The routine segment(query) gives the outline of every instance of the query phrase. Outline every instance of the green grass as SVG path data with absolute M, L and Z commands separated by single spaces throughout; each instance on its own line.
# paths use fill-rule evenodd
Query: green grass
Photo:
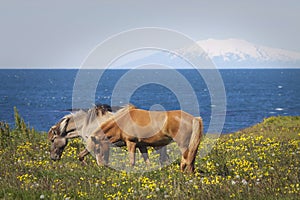
M 196 162 L 196 173 L 192 175 L 181 173 L 179 169 L 179 160 L 164 168 L 150 172 L 138 173 L 128 173 L 97 166 L 92 156 L 87 157 L 88 166 L 82 166 L 77 159 L 77 154 L 85 147 L 79 139 L 71 141 L 66 148 L 61 161 L 56 162 L 50 161 L 49 149 L 50 145 L 47 140 L 47 135 L 28 128 L 15 109 L 15 124 L 14 128 L 9 127 L 6 123 L 0 122 L 0 132 L 1 136 L 0 147 L 0 199 L 7 199 L 140 199 L 248 199 L 298 199 L 300 191 L 300 117 L 271 117 L 252 127 L 234 133 L 221 136 L 212 150 L 207 156 L 203 157 L 198 156 Z M 200 148 L 204 144 L 208 143 L 210 139 L 206 138 Z M 120 162 L 128 162 L 126 155 Z

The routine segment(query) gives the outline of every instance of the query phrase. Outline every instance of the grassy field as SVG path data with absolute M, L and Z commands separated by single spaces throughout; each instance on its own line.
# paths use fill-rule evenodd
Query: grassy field
M 254 126 L 238 132 L 221 136 L 212 151 L 206 156 L 196 160 L 196 174 L 184 174 L 179 171 L 179 160 L 164 168 L 150 172 L 138 173 L 128 173 L 97 166 L 92 156 L 87 157 L 87 165 L 83 167 L 77 159 L 77 154 L 85 147 L 79 139 L 72 140 L 66 148 L 61 161 L 57 162 L 51 162 L 49 154 L 49 146 L 46 133 L 37 132 L 33 129 L 28 128 L 16 111 L 14 128 L 9 127 L 6 123 L 0 122 L 0 132 L 1 136 L 0 147 L 0 199 L 7 199 L 145 199 L 298 199 L 300 195 L 300 117 L 275 117 L 267 118 L 262 122 Z M 128 162 L 127 156 L 119 162 Z

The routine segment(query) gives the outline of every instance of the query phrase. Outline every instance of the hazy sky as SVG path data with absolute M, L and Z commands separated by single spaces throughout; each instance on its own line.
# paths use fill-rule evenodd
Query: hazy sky
M 162 27 L 177 30 L 196 40 L 201 40 L 211 38 L 219 39 L 234 38 L 244 39 L 250 42 L 267 46 L 286 49 L 300 52 L 300 1 L 296 0 L 277 1 L 273 0 L 267 1 L 260 0 L 238 1 L 234 0 L 180 1 L 114 1 L 86 0 L 50 1 L 36 0 L 1 0 L 0 5 L 0 68 L 24 68 L 28 67 L 43 68 L 60 67 L 65 68 L 79 66 L 87 55 L 96 45 L 110 36 L 129 29 L 141 27 Z

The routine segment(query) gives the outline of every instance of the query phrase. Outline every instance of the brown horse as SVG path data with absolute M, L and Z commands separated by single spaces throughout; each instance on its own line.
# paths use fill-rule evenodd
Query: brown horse
M 111 144 L 109 144 L 108 140 L 104 138 L 99 138 L 96 142 L 95 137 L 89 138 L 90 134 L 99 127 L 100 124 L 114 115 L 110 106 L 105 104 L 100 104 L 96 106 L 88 110 L 89 111 L 80 110 L 76 112 L 65 116 L 55 125 L 51 127 L 48 133 L 48 139 L 51 141 L 50 156 L 52 160 L 58 160 L 60 159 L 64 149 L 67 144 L 69 139 L 80 137 L 88 144 L 85 149 L 79 153 L 79 160 L 85 164 L 84 157 L 91 152 L 95 154 L 96 159 L 98 165 L 105 165 L 108 163 L 109 155 L 109 148 Z M 161 163 L 166 161 L 168 157 L 166 150 L 166 148 L 162 148 L 157 151 L 160 153 L 160 159 Z M 149 163 L 149 158 L 148 153 L 146 147 L 138 147 L 146 163 Z M 120 110 L 125 110 L 131 108 L 136 108 L 132 105 L 127 105 Z M 121 142 L 115 143 L 114 146 L 125 146 L 125 144 L 122 140 Z M 90 140 L 92 140 L 94 145 L 93 146 L 89 145 L 91 144 Z M 101 149 L 98 147 L 101 143 Z
M 135 163 L 135 151 L 136 147 L 145 147 L 149 146 L 158 147 L 164 146 L 168 144 L 172 141 L 175 141 L 179 147 L 182 155 L 180 167 L 182 171 L 194 172 L 194 164 L 198 148 L 203 132 L 203 123 L 201 117 L 195 117 L 181 110 L 167 111 L 149 111 L 133 108 L 120 111 L 109 119 L 102 123 L 98 129 L 95 132 L 91 134 L 90 138 L 96 137 L 96 140 L 88 142 L 91 146 L 95 145 L 95 141 L 99 141 L 103 138 L 107 137 L 111 143 L 122 141 L 126 143 L 129 153 L 130 164 L 133 166 Z M 101 145 L 99 142 L 98 144 L 101 149 Z

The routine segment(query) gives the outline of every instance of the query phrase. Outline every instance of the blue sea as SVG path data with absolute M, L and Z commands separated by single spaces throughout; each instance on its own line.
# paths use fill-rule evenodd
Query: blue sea
M 219 70 L 224 84 L 226 95 L 226 109 L 225 122 L 222 133 L 230 133 L 250 126 L 262 121 L 265 118 L 271 116 L 295 116 L 300 115 L 300 69 L 226 69 Z M 0 121 L 4 121 L 12 125 L 14 124 L 13 107 L 16 106 L 20 114 L 24 119 L 26 123 L 40 131 L 46 131 L 62 117 L 69 112 L 73 105 L 72 100 L 74 90 L 74 85 L 78 71 L 77 69 L 63 70 L 52 69 L 48 70 L 18 69 L 1 69 L 0 74 Z M 139 107 L 145 109 L 153 108 L 153 105 L 160 105 L 156 108 L 162 108 L 166 110 L 181 109 L 182 102 L 177 97 L 181 95 L 185 96 L 183 104 L 194 104 L 184 86 L 175 92 L 163 85 L 158 84 L 154 82 L 142 85 L 137 85 L 136 89 L 130 95 L 130 102 Z M 204 121 L 206 131 L 211 119 L 211 109 L 216 105 L 212 105 L 210 92 L 204 80 L 194 69 L 177 70 L 190 84 L 197 97 L 200 113 Z M 111 104 L 112 95 L 116 84 L 129 70 L 106 70 L 103 74 L 96 88 L 95 95 L 91 97 L 86 96 L 87 100 L 85 105 L 93 106 L 91 102 Z M 137 79 L 147 75 L 148 72 L 153 74 L 153 70 L 140 70 Z M 158 70 L 154 71 L 161 76 L 168 77 L 170 73 L 166 70 Z M 85 84 L 81 86 L 83 91 L 91 86 L 88 77 Z M 92 76 L 96 71 L 91 70 L 85 74 Z M 199 111 L 188 110 L 189 113 L 194 115 Z M 180 84 L 175 78 L 172 84 Z M 136 82 L 135 77 L 129 83 Z M 81 100 L 85 102 L 84 95 Z M 119 105 L 123 104 L 120 100 Z

